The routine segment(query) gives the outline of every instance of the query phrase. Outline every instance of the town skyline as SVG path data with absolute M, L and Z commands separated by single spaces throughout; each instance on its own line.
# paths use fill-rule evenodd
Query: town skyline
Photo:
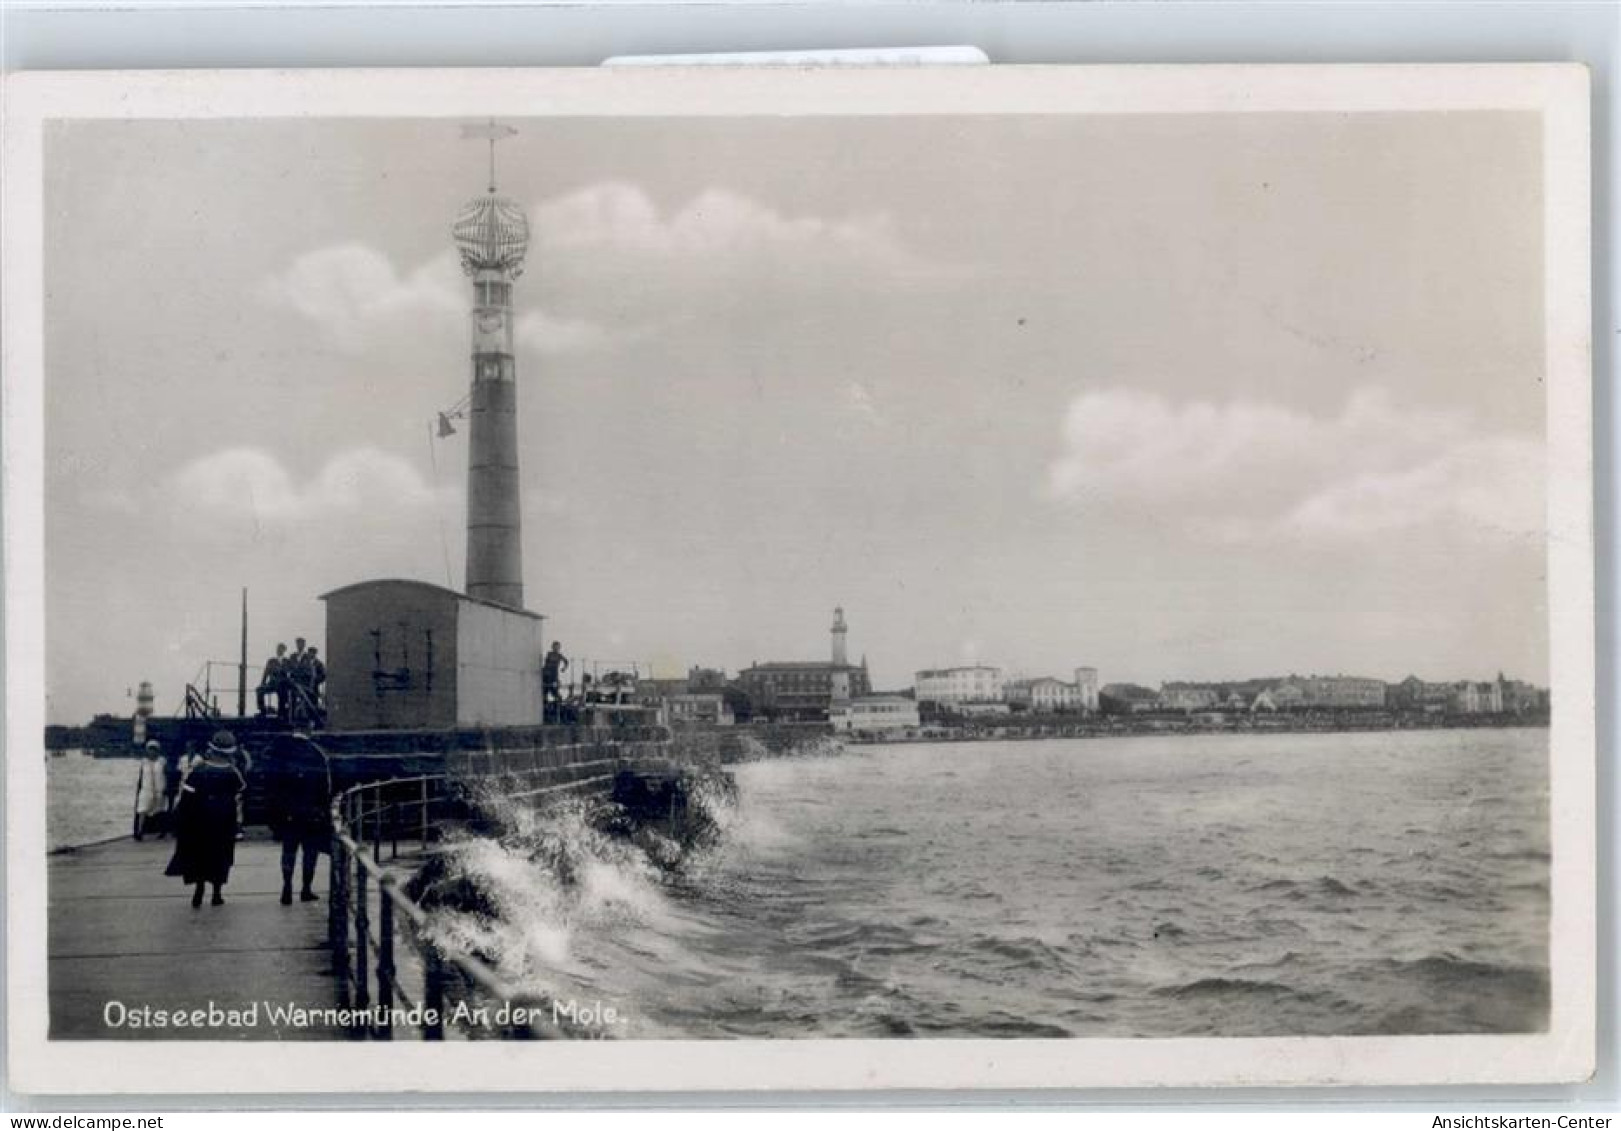
M 1313 115 L 996 121 L 522 121 L 501 156 L 503 190 L 522 202 L 534 233 L 530 268 L 515 288 L 527 602 L 574 655 L 647 660 L 666 673 L 694 664 L 817 656 L 826 611 L 844 604 L 876 687 L 904 686 L 917 669 L 988 658 L 1058 672 L 1083 663 L 1126 683 L 1269 670 L 1483 678 L 1499 669 L 1547 680 L 1540 293 L 1535 130 L 1508 113 L 1335 120 Z M 432 421 L 466 394 L 467 292 L 447 232 L 460 202 L 483 189 L 484 159 L 448 122 L 192 122 L 53 125 L 47 132 L 46 499 L 48 717 L 67 723 L 126 706 L 125 692 L 147 678 L 169 706 L 206 659 L 234 660 L 240 588 L 250 589 L 250 663 L 294 636 L 323 637 L 321 594 L 366 577 L 411 577 L 459 588 L 465 439 L 429 439 Z

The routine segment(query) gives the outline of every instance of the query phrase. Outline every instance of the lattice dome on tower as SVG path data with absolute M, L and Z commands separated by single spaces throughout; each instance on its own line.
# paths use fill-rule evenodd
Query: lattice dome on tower
M 469 276 L 481 270 L 499 270 L 515 277 L 521 273 L 529 239 L 529 226 L 523 209 L 510 199 L 495 194 L 493 188 L 490 193 L 470 201 L 463 207 L 453 225 L 452 234 L 460 256 L 463 269 Z

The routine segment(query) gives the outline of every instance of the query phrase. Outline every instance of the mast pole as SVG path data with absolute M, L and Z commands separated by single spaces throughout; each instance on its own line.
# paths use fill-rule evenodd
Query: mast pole
M 243 587 L 241 594 L 241 627 L 239 661 L 239 678 L 237 712 L 239 718 L 246 718 L 246 698 L 248 619 L 247 588 Z

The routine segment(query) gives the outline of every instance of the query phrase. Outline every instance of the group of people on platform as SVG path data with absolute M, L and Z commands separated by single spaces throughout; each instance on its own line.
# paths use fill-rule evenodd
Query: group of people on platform
M 235 861 L 236 843 L 243 837 L 243 800 L 252 761 L 228 729 L 215 732 L 203 752 L 166 763 L 161 745 L 156 740 L 147 742 L 137 781 L 135 840 L 154 830 L 160 838 L 172 830 L 176 846 L 164 872 L 192 888 L 191 905 L 199 908 L 209 888 L 213 907 L 225 903 L 222 892 Z M 263 769 L 266 819 L 281 845 L 282 905 L 292 904 L 295 870 L 300 878 L 299 900 L 307 903 L 319 899 L 312 888 L 320 854 L 330 851 L 331 777 L 324 756 L 312 744 L 304 743 L 267 760 Z
M 635 676 L 624 671 L 609 671 L 594 677 L 589 673 L 581 674 L 577 688 L 572 682 L 568 686 L 566 696 L 561 674 L 570 668 L 570 662 L 562 651 L 560 642 L 554 641 L 542 660 L 542 722 L 547 724 L 576 722 L 582 708 L 595 705 L 627 705 L 634 701 Z
M 256 695 L 258 713 L 262 716 L 273 715 L 281 721 L 296 726 L 319 726 L 324 718 L 324 689 L 326 670 L 315 646 L 307 646 L 304 638 L 296 638 L 294 651 L 290 656 L 285 643 L 277 643 L 275 654 L 266 661 Z M 266 705 L 273 696 L 274 706 Z

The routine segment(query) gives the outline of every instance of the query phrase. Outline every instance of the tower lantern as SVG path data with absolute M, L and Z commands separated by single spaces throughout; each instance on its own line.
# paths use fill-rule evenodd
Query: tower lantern
M 522 272 L 530 232 L 523 208 L 496 192 L 494 143 L 517 132 L 492 121 L 486 125 L 464 128 L 464 136 L 489 141 L 490 175 L 487 193 L 466 203 L 451 229 L 464 272 L 472 279 L 471 342 L 472 380 L 468 412 L 470 437 L 467 502 L 466 595 L 516 609 L 523 608 L 523 584 L 512 295 L 512 283 Z

